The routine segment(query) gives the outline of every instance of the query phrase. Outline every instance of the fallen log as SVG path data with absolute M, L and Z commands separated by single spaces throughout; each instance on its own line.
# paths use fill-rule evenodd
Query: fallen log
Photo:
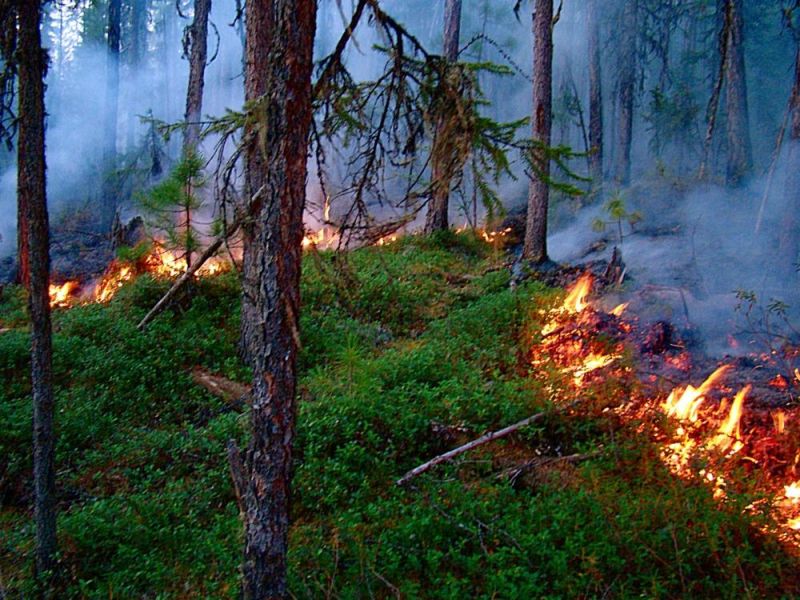
M 396 485 L 401 486 L 405 485 L 408 481 L 442 463 L 482 445 L 506 436 L 551 414 L 550 412 L 539 412 L 516 423 L 499 430 L 485 434 L 480 437 L 465 444 L 440 455 L 428 461 L 409 471 L 402 477 L 396 481 Z M 557 407 L 555 411 L 557 413 L 562 412 L 578 404 L 581 400 L 577 400 L 563 407 Z
M 147 325 L 152 320 L 165 309 L 168 304 L 195 274 L 211 257 L 215 255 L 227 238 L 235 234 L 241 223 L 241 218 L 236 218 L 227 229 L 210 245 L 206 249 L 197 259 L 175 282 L 167 292 L 153 307 L 139 323 L 137 327 L 141 332 Z
M 192 381 L 205 389 L 213 395 L 221 399 L 232 408 L 236 410 L 242 410 L 247 404 L 249 400 L 251 392 L 251 387 L 247 385 L 216 375 L 214 375 L 199 367 L 192 369 L 191 375 Z

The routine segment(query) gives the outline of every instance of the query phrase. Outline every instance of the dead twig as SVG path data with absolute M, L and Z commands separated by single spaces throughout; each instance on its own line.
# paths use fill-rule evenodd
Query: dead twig
M 438 456 L 422 464 L 408 472 L 402 477 L 396 481 L 396 485 L 401 486 L 405 485 L 408 481 L 440 464 L 475 448 L 508 435 L 547 416 L 551 412 L 539 412 L 505 428 L 492 432 L 490 432 L 470 442 Z M 579 399 L 563 407 L 557 407 L 554 412 L 563 412 L 579 403 Z

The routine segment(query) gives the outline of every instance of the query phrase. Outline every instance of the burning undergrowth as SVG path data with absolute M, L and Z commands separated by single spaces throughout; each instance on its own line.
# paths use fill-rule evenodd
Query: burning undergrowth
M 759 497 L 746 508 L 751 511 L 772 510 L 779 538 L 800 544 L 800 410 L 794 397 L 800 382 L 800 371 L 789 370 L 797 350 L 786 346 L 779 350 L 716 360 L 683 338 L 681 331 L 666 321 L 641 322 L 625 304 L 611 305 L 593 293 L 594 276 L 587 271 L 574 282 L 561 306 L 538 312 L 544 326 L 535 334 L 531 352 L 531 364 L 557 370 L 574 396 L 593 395 L 602 410 L 654 439 L 660 449 L 659 458 L 675 476 L 708 485 L 719 502 L 730 502 L 741 489 Z M 603 382 L 615 383 L 604 387 Z

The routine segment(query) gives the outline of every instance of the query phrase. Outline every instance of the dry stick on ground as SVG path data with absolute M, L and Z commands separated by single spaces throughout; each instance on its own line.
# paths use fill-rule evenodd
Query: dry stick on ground
M 396 485 L 400 486 L 405 485 L 408 481 L 438 465 L 468 451 L 492 441 L 502 438 L 526 426 L 547 416 L 550 412 L 539 412 L 505 428 L 492 432 L 490 432 L 470 442 L 438 456 L 406 473 L 403 477 L 396 481 Z M 563 407 L 557 407 L 554 412 L 563 412 L 579 403 L 581 400 L 577 400 Z

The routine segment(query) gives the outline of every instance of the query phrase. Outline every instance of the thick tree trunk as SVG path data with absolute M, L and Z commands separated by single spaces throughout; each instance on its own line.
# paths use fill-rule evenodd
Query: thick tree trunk
M 718 4 L 717 14 L 720 21 L 720 27 L 718 47 L 719 65 L 706 113 L 706 131 L 698 177 L 703 180 L 709 175 L 709 165 L 720 98 L 726 71 L 728 67 L 729 45 L 733 14 L 730 2 L 724 0 Z
M 588 26 L 589 30 L 588 40 L 589 80 L 589 123 L 590 173 L 595 189 L 603 184 L 603 120 L 602 79 L 600 49 L 600 22 L 597 7 L 599 0 L 589 0 Z
M 731 185 L 739 185 L 752 169 L 752 148 L 749 127 L 749 117 L 744 50 L 744 41 L 743 4 L 742 0 L 726 0 L 731 15 L 727 54 L 726 79 L 728 158 L 726 173 L 727 182 Z
M 536 170 L 529 186 L 528 206 L 523 254 L 525 258 L 537 264 L 543 263 L 548 259 L 547 250 L 547 223 L 549 196 L 549 183 L 550 163 L 547 150 L 551 141 L 552 109 L 553 0 L 536 0 L 533 18 L 533 91 L 532 133 L 534 142 L 540 146 L 534 149 L 532 159 Z
M 432 163 L 432 195 L 426 221 L 425 231 L 429 233 L 435 231 L 448 229 L 449 225 L 448 217 L 450 185 L 453 174 L 446 158 L 447 152 L 434 152 Z M 443 49 L 445 59 L 451 63 L 455 62 L 458 58 L 460 40 L 461 0 L 445 0 L 444 23 L 444 44 Z M 440 121 L 435 135 L 437 140 L 441 140 L 444 135 L 444 124 Z
M 795 63 L 794 84 L 791 96 L 789 138 L 785 195 L 786 199 L 782 229 L 780 236 L 780 253 L 785 273 L 793 273 L 796 269 L 796 264 L 800 258 L 800 45 L 798 45 Z
M 618 185 L 626 185 L 630 182 L 634 97 L 636 74 L 636 43 L 638 0 L 627 0 L 624 4 L 622 19 L 619 76 L 619 103 L 618 144 L 616 155 L 617 162 L 615 175 Z
M 117 191 L 114 179 L 114 171 L 116 167 L 117 147 L 117 130 L 119 95 L 119 67 L 120 45 L 121 15 L 121 0 L 109 0 L 108 9 L 106 87 L 103 165 L 104 171 L 103 200 L 105 204 L 104 227 L 110 227 L 117 209 Z
M 208 21 L 211 8 L 211 0 L 194 0 L 194 19 L 189 32 L 190 46 L 190 69 L 185 112 L 186 129 L 184 139 L 184 151 L 196 151 L 200 135 L 200 127 L 199 123 L 202 113 L 204 78 L 207 59 L 207 43 Z
M 28 287 L 30 316 L 32 325 L 31 335 L 33 422 L 34 516 L 36 527 L 36 569 L 39 577 L 55 568 L 56 536 L 54 451 L 54 402 L 52 386 L 52 351 L 49 297 L 49 231 L 45 179 L 45 131 L 44 82 L 47 60 L 46 52 L 41 45 L 40 23 L 41 15 L 39 3 L 26 0 L 18 0 L 19 33 L 18 44 L 19 109 L 18 152 L 18 202 L 27 209 L 30 278 Z
M 242 317 L 242 335 L 246 356 L 253 370 L 251 438 L 245 457 L 247 484 L 243 494 L 245 538 L 243 574 L 245 598 L 256 599 L 287 598 L 286 567 L 292 452 L 295 423 L 296 358 L 299 341 L 299 287 L 309 132 L 311 120 L 311 77 L 315 27 L 316 0 L 249 0 L 246 5 L 247 40 L 245 82 L 246 99 L 257 103 L 258 120 L 247 127 L 246 184 L 249 196 L 259 195 L 246 211 L 250 217 L 243 229 L 244 251 Z

